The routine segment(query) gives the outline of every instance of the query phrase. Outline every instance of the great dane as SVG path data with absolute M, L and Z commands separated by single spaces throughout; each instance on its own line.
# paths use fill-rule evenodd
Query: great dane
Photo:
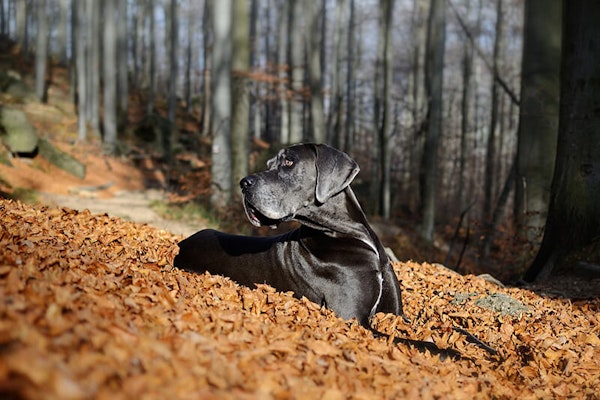
M 383 335 L 371 327 L 370 321 L 374 314 L 380 312 L 404 316 L 399 283 L 382 244 L 368 223 L 365 214 L 349 185 L 359 172 L 358 164 L 345 153 L 324 144 L 298 144 L 282 150 L 267 163 L 268 170 L 243 178 L 240 183 L 246 215 L 254 226 L 277 226 L 280 222 L 294 220 L 301 224 L 299 228 L 284 234 L 272 237 L 255 237 L 232 235 L 209 229 L 200 231 L 179 243 L 180 250 L 174 261 L 176 267 L 195 272 L 208 272 L 228 277 L 240 284 L 251 287 L 264 282 L 281 291 L 292 291 L 297 298 L 303 297 L 331 309 L 340 317 L 346 319 L 356 318 L 360 324 L 378 335 Z M 427 349 L 433 353 L 455 357 L 458 353 L 450 349 L 438 349 L 433 343 L 397 338 L 396 341 L 412 345 L 422 350 Z

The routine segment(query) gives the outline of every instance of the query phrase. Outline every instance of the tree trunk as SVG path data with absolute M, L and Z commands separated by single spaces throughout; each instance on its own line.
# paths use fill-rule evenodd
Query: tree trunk
M 131 84 L 133 87 L 135 93 L 140 89 L 140 82 L 142 79 L 140 65 L 144 65 L 145 57 L 143 51 L 143 36 L 145 20 L 144 16 L 143 5 L 139 2 L 134 5 L 132 12 L 132 33 L 131 31 L 132 40 L 131 47 L 132 45 L 131 55 L 133 71 L 132 70 Z
M 382 203 L 381 194 L 381 162 L 382 156 L 381 151 L 383 147 L 380 143 L 381 139 L 380 132 L 382 128 L 383 113 L 384 77 L 384 68 L 385 46 L 386 33 L 385 26 L 386 17 L 384 9 L 381 5 L 387 5 L 380 0 L 380 10 L 378 16 L 378 30 L 377 49 L 375 63 L 374 80 L 373 84 L 374 88 L 373 95 L 373 131 L 371 147 L 371 174 L 369 202 L 375 207 L 370 211 L 375 214 L 381 214 L 382 211 L 380 207 Z
M 348 48 L 347 62 L 346 91 L 346 103 L 345 130 L 344 146 L 343 150 L 349 153 L 352 152 L 354 141 L 354 122 L 356 117 L 354 112 L 356 83 L 354 71 L 355 63 L 356 42 L 355 23 L 355 0 L 350 0 L 350 14 L 348 22 L 347 34 Z
M 202 123 L 202 128 L 201 129 L 203 137 L 208 137 L 210 134 L 212 120 L 211 113 L 212 100 L 211 95 L 212 84 L 211 79 L 212 57 L 212 48 L 213 42 L 210 18 L 212 14 L 211 5 L 211 1 L 205 1 L 204 7 L 203 20 L 203 85 L 204 89 L 203 94 Z
M 473 51 L 473 45 L 469 40 L 465 40 L 462 61 L 462 77 L 463 79 L 461 105 L 461 127 L 460 146 L 458 184 L 457 193 L 458 199 L 457 204 L 460 211 L 467 209 L 469 198 L 469 193 L 467 184 L 469 167 L 468 163 L 469 159 L 468 151 L 469 147 L 468 144 L 472 135 L 473 129 L 472 123 L 473 115 L 472 97 L 475 86 L 473 76 L 473 66 L 474 62 Z M 466 7 L 470 10 L 470 1 Z M 481 1 L 479 1 L 479 8 L 481 11 Z
M 150 115 L 154 113 L 155 102 L 156 78 L 156 53 L 155 22 L 155 17 L 154 13 L 155 9 L 155 0 L 147 0 L 147 13 L 149 21 L 148 36 L 148 60 L 149 58 L 148 67 L 149 68 L 148 75 L 149 81 L 147 107 L 147 114 Z
M 117 72 L 116 68 L 117 54 L 117 38 L 116 34 L 117 28 L 117 7 L 116 0 L 104 0 L 103 53 L 103 64 L 104 112 L 103 125 L 104 129 L 103 142 L 104 151 L 108 154 L 115 154 L 117 141 Z
M 211 115 L 213 141 L 212 146 L 212 188 L 211 203 L 213 207 L 219 208 L 229 203 L 231 196 L 231 113 L 231 69 L 232 43 L 231 39 L 232 25 L 233 0 L 220 0 L 212 4 L 213 41 L 211 70 L 213 71 L 212 76 L 211 103 L 212 117 Z
M 194 19 L 191 14 L 192 0 L 188 0 L 188 7 L 187 30 L 187 44 L 185 54 L 185 73 L 184 88 L 185 110 L 188 114 L 191 110 L 191 103 L 192 83 L 191 74 L 193 61 L 192 56 L 193 52 L 192 49 L 193 45 L 194 27 Z
M 303 55 L 304 51 L 302 28 L 302 8 L 305 4 L 300 1 L 291 1 L 289 12 L 288 29 L 288 38 L 289 42 L 288 51 L 289 78 L 292 97 L 288 105 L 290 107 L 289 118 L 289 139 L 291 143 L 297 143 L 302 141 L 304 137 L 303 126 L 303 112 L 304 96 L 303 92 L 304 74 L 304 59 Z
M 56 39 L 57 45 L 57 53 L 58 59 L 61 65 L 66 66 L 68 60 L 67 53 L 67 30 L 69 22 L 68 17 L 69 0 L 59 0 L 59 19 L 57 27 L 57 35 Z
M 517 180 L 515 198 L 515 214 L 521 237 L 529 241 L 536 241 L 538 246 L 547 215 L 557 145 L 560 81 L 561 29 L 562 3 L 539 0 L 528 0 L 525 4 L 525 17 L 521 90 L 521 103 L 519 121 L 517 160 Z
M 597 256 L 598 241 L 600 236 L 600 166 L 598 155 L 600 151 L 600 114 L 599 110 L 600 96 L 600 52 L 589 49 L 597 47 L 600 36 L 600 3 L 572 0 L 564 4 L 559 126 L 557 153 L 548 214 L 542 244 L 534 261 L 523 277 L 528 282 L 555 274 L 562 270 L 574 272 L 580 262 L 600 263 Z M 591 244 L 595 244 L 595 260 L 592 252 L 582 252 L 570 260 L 569 256 Z
M 177 88 L 178 65 L 177 48 L 179 40 L 178 14 L 177 7 L 177 0 L 170 0 L 169 7 L 169 27 L 170 40 L 169 47 L 169 82 L 168 105 L 168 118 L 171 122 L 174 128 L 176 125 Z M 169 135 L 167 146 L 168 147 L 167 152 L 169 160 L 171 159 L 171 152 L 176 141 L 177 143 L 176 132 L 172 131 Z
M 40 101 L 45 103 L 47 101 L 46 84 L 46 77 L 47 59 L 49 30 L 48 27 L 46 4 L 46 0 L 38 0 L 36 9 L 37 23 L 36 53 L 35 64 L 35 81 L 36 95 Z
M 346 41 L 345 29 L 347 29 L 347 0 L 337 0 L 335 11 L 335 28 L 333 40 L 334 58 L 334 63 L 332 68 L 331 81 L 330 107 L 327 128 L 328 142 L 334 144 L 339 148 L 343 148 L 343 136 L 342 132 L 343 124 L 343 105 L 345 77 L 345 71 L 343 67 L 343 60 L 347 46 Z
M 415 193 L 419 191 L 419 184 L 420 166 L 422 155 L 425 133 L 425 124 L 427 105 L 425 94 L 425 52 L 427 37 L 427 22 L 430 5 L 430 0 L 414 0 L 413 9 L 413 14 L 411 20 L 411 35 L 412 41 L 411 56 L 411 68 L 407 98 L 408 105 L 412 125 L 410 133 L 411 137 L 410 145 L 413 150 L 406 154 L 407 160 L 407 166 L 404 180 L 403 193 Z
M 425 91 L 428 102 L 428 108 L 427 129 L 420 171 L 422 214 L 422 220 L 420 228 L 420 236 L 427 242 L 433 242 L 435 223 L 436 192 L 437 184 L 437 162 L 438 142 L 442 132 L 443 103 L 442 99 L 445 38 L 445 0 L 432 0 L 428 23 L 425 77 Z
M 261 93 L 263 88 L 263 82 L 252 78 L 250 85 L 251 85 L 251 94 L 249 98 L 250 102 L 250 119 L 249 126 L 254 138 L 260 139 L 264 132 L 262 128 L 263 118 L 262 106 L 267 102 L 263 102 Z M 259 15 L 260 7 L 259 0 L 251 0 L 250 23 L 250 71 L 255 74 L 259 72 L 259 33 L 261 29 L 261 19 Z M 266 60 L 265 65 L 269 65 L 269 42 L 268 40 L 269 32 L 265 36 L 266 43 L 265 48 L 265 56 Z M 268 29 L 270 23 L 267 15 L 266 20 Z
M 490 125 L 488 134 L 485 170 L 483 215 L 486 222 L 490 224 L 492 209 L 492 204 L 494 199 L 494 195 L 496 172 L 495 166 L 496 154 L 496 133 L 498 121 L 499 93 L 497 79 L 492 80 L 491 97 L 491 110 Z M 503 25 L 502 4 L 502 0 L 496 0 L 496 23 L 492 67 L 494 76 L 499 76 L 499 64 L 500 50 L 503 36 L 502 29 Z
M 287 71 L 288 66 L 287 63 L 288 34 L 287 26 L 290 4 L 290 0 L 282 0 L 278 9 L 278 25 L 277 29 L 278 33 L 277 38 L 278 42 L 277 51 L 277 65 L 279 82 L 277 90 L 280 100 L 280 143 L 284 145 L 290 143 L 289 122 L 289 101 L 287 93 L 289 89 Z
M 84 30 L 85 30 L 84 24 L 86 12 L 85 8 L 86 2 L 82 1 L 72 1 L 72 12 L 76 16 L 73 37 L 75 41 L 76 50 L 75 54 L 76 58 L 77 92 L 78 134 L 78 140 L 82 142 L 86 142 L 87 134 L 86 111 L 87 90 L 86 73 L 86 47 Z
M 233 52 L 231 76 L 232 80 L 232 104 L 231 139 L 232 187 L 237 187 L 241 179 L 248 174 L 249 138 L 249 69 L 250 65 L 249 16 L 247 0 L 233 0 L 233 28 L 232 32 L 233 44 Z M 242 194 L 238 191 L 233 191 L 233 197 L 239 199 Z
M 391 98 L 392 76 L 392 30 L 393 28 L 392 19 L 394 4 L 394 0 L 381 0 L 380 5 L 381 18 L 380 23 L 384 33 L 378 37 L 384 40 L 383 49 L 383 57 L 381 67 L 383 71 L 382 100 L 381 120 L 379 129 L 380 161 L 381 178 L 380 201 L 380 215 L 386 219 L 389 219 L 391 215 L 391 162 L 392 148 L 391 144 L 392 112 Z
M 4 0 L 0 0 L 0 35 L 7 35 L 7 20 L 6 15 L 8 14 L 5 8 Z
M 128 97 L 128 42 L 127 11 L 127 1 L 119 1 L 118 6 L 117 35 L 118 34 L 117 42 L 118 62 L 117 66 L 118 86 L 118 127 L 125 127 L 127 123 Z
M 27 18 L 28 6 L 26 0 L 17 0 L 15 8 L 16 20 L 16 33 L 17 43 L 22 53 L 25 54 L 27 50 Z
M 321 30 L 320 26 L 324 23 L 321 13 L 323 0 L 320 2 L 314 1 L 307 4 L 305 12 L 307 31 L 307 45 L 309 76 L 312 135 L 312 141 L 319 143 L 324 143 L 326 139 L 325 132 L 322 79 L 321 73 L 322 69 L 321 50 L 320 43 L 324 38 L 321 37 Z
M 100 28 L 100 16 L 102 12 L 101 3 L 93 0 L 87 0 L 86 10 L 87 14 L 86 38 L 88 51 L 86 53 L 86 72 L 88 76 L 86 79 L 87 85 L 86 116 L 90 124 L 91 130 L 97 134 L 100 132 L 99 116 L 100 88 L 100 68 L 101 62 L 100 51 L 100 38 L 105 30 Z

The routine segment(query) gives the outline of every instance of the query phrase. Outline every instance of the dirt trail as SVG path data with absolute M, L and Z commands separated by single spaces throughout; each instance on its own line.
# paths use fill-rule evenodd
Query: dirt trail
M 203 226 L 191 225 L 185 222 L 166 219 L 157 214 L 150 206 L 153 201 L 168 201 L 164 192 L 160 190 L 147 188 L 149 181 L 158 187 L 162 182 L 160 178 L 160 170 L 151 166 L 147 168 L 136 167 L 129 160 L 122 158 L 111 158 L 102 156 L 99 148 L 92 145 L 69 146 L 63 142 L 56 142 L 63 151 L 67 151 L 86 164 L 87 170 L 85 179 L 79 179 L 56 167 L 41 157 L 30 159 L 15 158 L 11 160 L 12 167 L 0 163 L 0 192 L 12 193 L 16 189 L 25 189 L 34 191 L 41 202 L 50 206 L 65 207 L 81 211 L 87 209 L 93 213 L 110 215 L 134 222 L 143 223 L 163 229 L 177 235 L 187 236 L 203 228 Z
M 81 211 L 86 209 L 95 214 L 106 214 L 134 222 L 147 224 L 170 232 L 177 235 L 188 236 L 203 228 L 202 226 L 196 226 L 188 224 L 182 221 L 171 220 L 163 218 L 154 211 L 151 207 L 152 201 L 166 201 L 164 193 L 154 189 L 135 191 L 124 190 L 116 192 L 114 196 L 109 198 L 93 198 L 74 195 L 70 195 L 47 193 L 42 194 L 43 201 L 46 205 L 65 207 Z

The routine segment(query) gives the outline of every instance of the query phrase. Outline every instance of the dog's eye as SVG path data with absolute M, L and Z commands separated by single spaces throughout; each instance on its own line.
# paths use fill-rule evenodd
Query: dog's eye
M 294 161 L 290 159 L 286 158 L 285 157 L 282 161 L 282 165 L 287 168 L 290 168 L 294 165 Z

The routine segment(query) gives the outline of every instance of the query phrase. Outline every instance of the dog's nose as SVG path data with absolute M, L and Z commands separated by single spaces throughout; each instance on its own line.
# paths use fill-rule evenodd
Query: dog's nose
M 243 189 L 247 189 L 251 187 L 255 184 L 257 180 L 256 176 L 252 175 L 251 175 L 244 178 L 240 181 L 240 187 Z

